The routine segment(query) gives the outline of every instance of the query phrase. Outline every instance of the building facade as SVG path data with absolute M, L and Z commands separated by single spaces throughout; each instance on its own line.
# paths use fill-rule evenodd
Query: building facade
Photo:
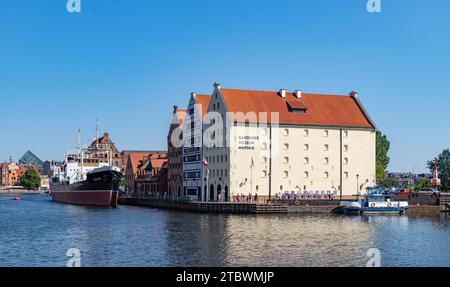
M 7 163 L 0 163 L 0 186 L 3 187 L 7 187 L 10 185 L 9 182 L 9 167 L 8 169 L 9 164 Z
M 168 181 L 168 159 L 166 155 L 158 154 L 153 154 L 145 158 L 138 167 L 136 179 L 136 185 L 135 189 L 139 197 L 140 196 L 163 196 L 167 195 Z
M 290 93 L 284 90 L 276 91 L 258 91 L 223 89 L 216 83 L 204 124 L 204 139 L 203 155 L 209 164 L 206 169 L 207 179 L 204 184 L 208 201 L 229 201 L 236 195 L 257 194 L 259 198 L 264 200 L 277 194 L 289 192 L 324 194 L 332 193 L 347 196 L 363 191 L 366 187 L 375 185 L 375 152 L 376 128 L 354 92 L 347 96 L 308 94 L 297 91 Z
M 183 135 L 182 131 L 184 122 L 186 115 L 186 110 L 179 109 L 177 106 L 174 106 L 171 123 L 168 134 L 167 138 L 168 154 L 168 193 L 173 197 L 177 196 L 181 196 L 183 191 L 183 145 Z
M 117 167 L 121 167 L 122 163 L 122 159 L 120 151 L 118 149 L 111 139 L 109 133 L 105 132 L 102 137 L 94 140 L 89 147 L 89 149 L 95 151 L 94 155 L 95 159 L 99 163 L 110 164 Z
M 129 196 L 138 196 L 143 195 L 148 192 L 152 192 L 167 193 L 167 153 L 158 152 L 151 154 L 144 154 L 141 152 L 131 152 L 129 156 L 125 173 L 126 188 Z
M 203 154 L 203 120 L 206 114 L 212 96 L 192 93 L 190 99 L 187 111 L 185 122 L 183 129 L 183 178 L 184 196 L 188 197 L 195 200 L 206 201 L 206 194 L 203 189 L 203 181 L 204 176 L 202 163 L 204 159 Z
M 20 158 L 19 163 L 22 164 L 31 164 L 41 169 L 43 168 L 44 162 L 40 159 L 33 153 L 30 151 L 28 151 Z

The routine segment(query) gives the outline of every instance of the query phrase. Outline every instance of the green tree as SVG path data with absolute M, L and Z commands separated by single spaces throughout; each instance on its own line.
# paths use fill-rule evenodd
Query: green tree
M 431 185 L 431 180 L 428 178 L 421 178 L 417 184 L 416 183 L 415 190 L 419 190 L 423 188 L 429 188 L 433 187 Z
M 36 190 L 40 188 L 41 184 L 41 179 L 39 175 L 34 168 L 29 168 L 23 175 L 20 179 L 20 185 L 24 187 L 29 190 Z
M 122 177 L 119 184 L 119 188 L 121 191 L 125 191 L 127 183 L 126 182 L 126 178 L 124 173 L 122 173 Z
M 395 179 L 393 178 L 388 178 L 381 180 L 379 183 L 380 186 L 386 188 L 390 188 L 394 187 L 395 183 Z
M 437 162 L 439 176 L 441 180 L 441 190 L 449 190 L 450 188 L 450 149 L 446 149 L 434 159 L 430 161 L 428 161 L 427 166 L 432 173 L 433 171 L 435 162 Z
M 385 177 L 385 168 L 381 165 L 383 164 L 377 163 L 376 164 L 376 177 L 378 182 L 382 181 Z
M 386 171 L 390 161 L 389 155 L 388 155 L 390 147 L 390 143 L 385 134 L 384 136 L 380 131 L 377 131 L 376 136 L 376 171 L 377 181 L 380 181 L 384 179 Z

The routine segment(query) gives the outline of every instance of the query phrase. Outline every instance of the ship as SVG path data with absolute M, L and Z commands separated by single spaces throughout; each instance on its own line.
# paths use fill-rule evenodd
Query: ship
M 50 194 L 53 201 L 61 203 L 77 205 L 111 207 L 116 209 L 119 195 L 119 187 L 122 175 L 119 158 L 119 153 L 106 132 L 102 138 L 98 138 L 98 125 L 97 128 L 96 138 L 88 148 L 81 148 L 79 143 L 77 152 L 66 154 L 63 168 L 60 173 L 54 175 L 51 180 L 50 185 Z
M 376 187 L 368 187 L 366 194 L 362 195 L 361 194 L 353 195 L 358 199 L 355 201 L 341 201 L 339 206 L 335 212 L 346 214 L 364 215 L 377 214 L 397 214 L 401 215 L 405 213 L 408 209 L 408 201 L 392 201 L 391 199 L 392 195 L 385 192 L 384 188 Z

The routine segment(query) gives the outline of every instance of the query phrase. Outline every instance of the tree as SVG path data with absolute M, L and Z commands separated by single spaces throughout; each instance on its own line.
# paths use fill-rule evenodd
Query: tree
M 421 178 L 417 184 L 416 183 L 415 190 L 419 190 L 423 188 L 430 188 L 432 187 L 431 182 L 432 181 L 428 178 Z
M 377 131 L 376 136 L 376 172 L 377 180 L 380 181 L 384 179 L 385 173 L 390 161 L 389 155 L 388 155 L 390 147 L 390 143 L 385 134 L 384 136 L 380 131 Z
M 24 187 L 29 190 L 36 190 L 40 188 L 41 186 L 41 179 L 39 175 L 35 169 L 33 168 L 28 168 L 27 170 L 20 179 L 20 185 Z
M 449 190 L 450 188 L 450 149 L 446 149 L 434 159 L 430 161 L 427 162 L 427 166 L 432 173 L 433 171 L 435 162 L 437 162 L 437 164 L 439 176 L 441 180 L 441 190 Z

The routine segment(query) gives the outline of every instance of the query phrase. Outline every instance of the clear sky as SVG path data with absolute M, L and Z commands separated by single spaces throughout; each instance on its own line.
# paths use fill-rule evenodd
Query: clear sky
M 7 160 L 11 154 L 16 161 L 28 148 L 42 159 L 63 159 L 64 153 L 76 145 L 76 130 L 81 128 L 83 144 L 95 134 L 95 119 L 99 119 L 102 131 L 108 130 L 119 149 L 164 149 L 173 104 L 186 107 L 191 92 L 212 93 L 214 81 L 220 82 L 223 87 L 261 90 L 296 89 L 314 93 L 348 94 L 352 89 L 358 91 L 361 100 L 381 131 L 391 140 L 391 171 L 425 171 L 425 163 L 450 145 L 450 0 L 382 0 L 382 13 L 367 13 L 365 0 L 295 0 L 289 1 L 243 0 L 160 0 L 81 0 L 82 10 L 78 15 L 66 12 L 66 0 L 0 0 L 0 161 Z

